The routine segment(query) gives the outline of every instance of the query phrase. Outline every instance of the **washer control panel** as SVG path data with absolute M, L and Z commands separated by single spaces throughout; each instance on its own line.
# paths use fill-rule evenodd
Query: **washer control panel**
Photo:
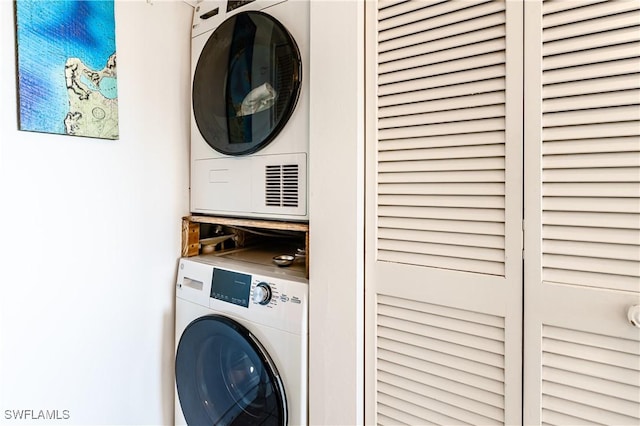
M 271 277 L 259 276 L 259 275 L 236 271 L 224 268 L 214 267 L 211 280 L 210 298 L 246 308 L 258 308 L 263 307 L 272 309 L 291 304 L 300 305 L 306 296 L 306 286 L 301 286 L 297 283 Z M 300 292 L 304 290 L 304 295 Z
M 203 257 L 181 258 L 177 282 L 177 298 L 210 308 L 212 313 L 227 315 L 233 318 L 254 322 L 297 334 L 306 333 L 308 305 L 308 283 L 307 279 L 282 274 L 277 268 L 272 273 L 247 262 L 231 262 L 221 259 Z
M 259 305 L 270 308 L 274 308 L 288 304 L 300 305 L 306 297 L 306 287 L 302 287 L 271 278 L 259 277 L 254 276 L 252 282 L 251 299 L 254 305 Z

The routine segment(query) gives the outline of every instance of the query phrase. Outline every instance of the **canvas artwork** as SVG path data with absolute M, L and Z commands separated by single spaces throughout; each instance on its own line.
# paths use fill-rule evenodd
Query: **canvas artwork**
M 16 10 L 16 25 L 19 119 L 19 130 L 109 139 L 118 139 L 118 102 L 115 36 L 114 0 L 17 0 L 15 4 Z

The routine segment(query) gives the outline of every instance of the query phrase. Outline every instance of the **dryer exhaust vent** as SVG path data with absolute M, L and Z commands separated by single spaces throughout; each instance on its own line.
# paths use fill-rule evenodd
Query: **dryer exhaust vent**
M 299 168 L 298 164 L 287 164 L 283 165 L 267 165 L 265 169 L 266 185 L 266 205 L 273 207 L 298 207 L 299 197 Z

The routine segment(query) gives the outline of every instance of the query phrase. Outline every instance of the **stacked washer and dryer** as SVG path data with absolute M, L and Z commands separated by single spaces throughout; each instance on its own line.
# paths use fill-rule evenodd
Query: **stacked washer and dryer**
M 308 138 L 308 78 L 309 18 L 309 3 L 304 0 L 207 0 L 196 3 L 192 29 L 191 211 L 198 214 L 292 221 L 308 221 L 307 190 Z M 200 255 L 179 260 L 176 294 L 176 378 L 175 423 L 181 425 L 307 425 L 307 404 L 308 284 L 304 270 L 277 267 L 270 263 L 236 255 Z

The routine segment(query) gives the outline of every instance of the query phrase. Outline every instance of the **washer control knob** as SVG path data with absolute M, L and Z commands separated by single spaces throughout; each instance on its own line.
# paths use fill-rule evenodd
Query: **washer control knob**
M 254 302 L 262 305 L 266 305 L 270 302 L 272 294 L 271 288 L 268 283 L 263 282 L 259 282 L 255 287 L 253 292 L 252 299 Z

